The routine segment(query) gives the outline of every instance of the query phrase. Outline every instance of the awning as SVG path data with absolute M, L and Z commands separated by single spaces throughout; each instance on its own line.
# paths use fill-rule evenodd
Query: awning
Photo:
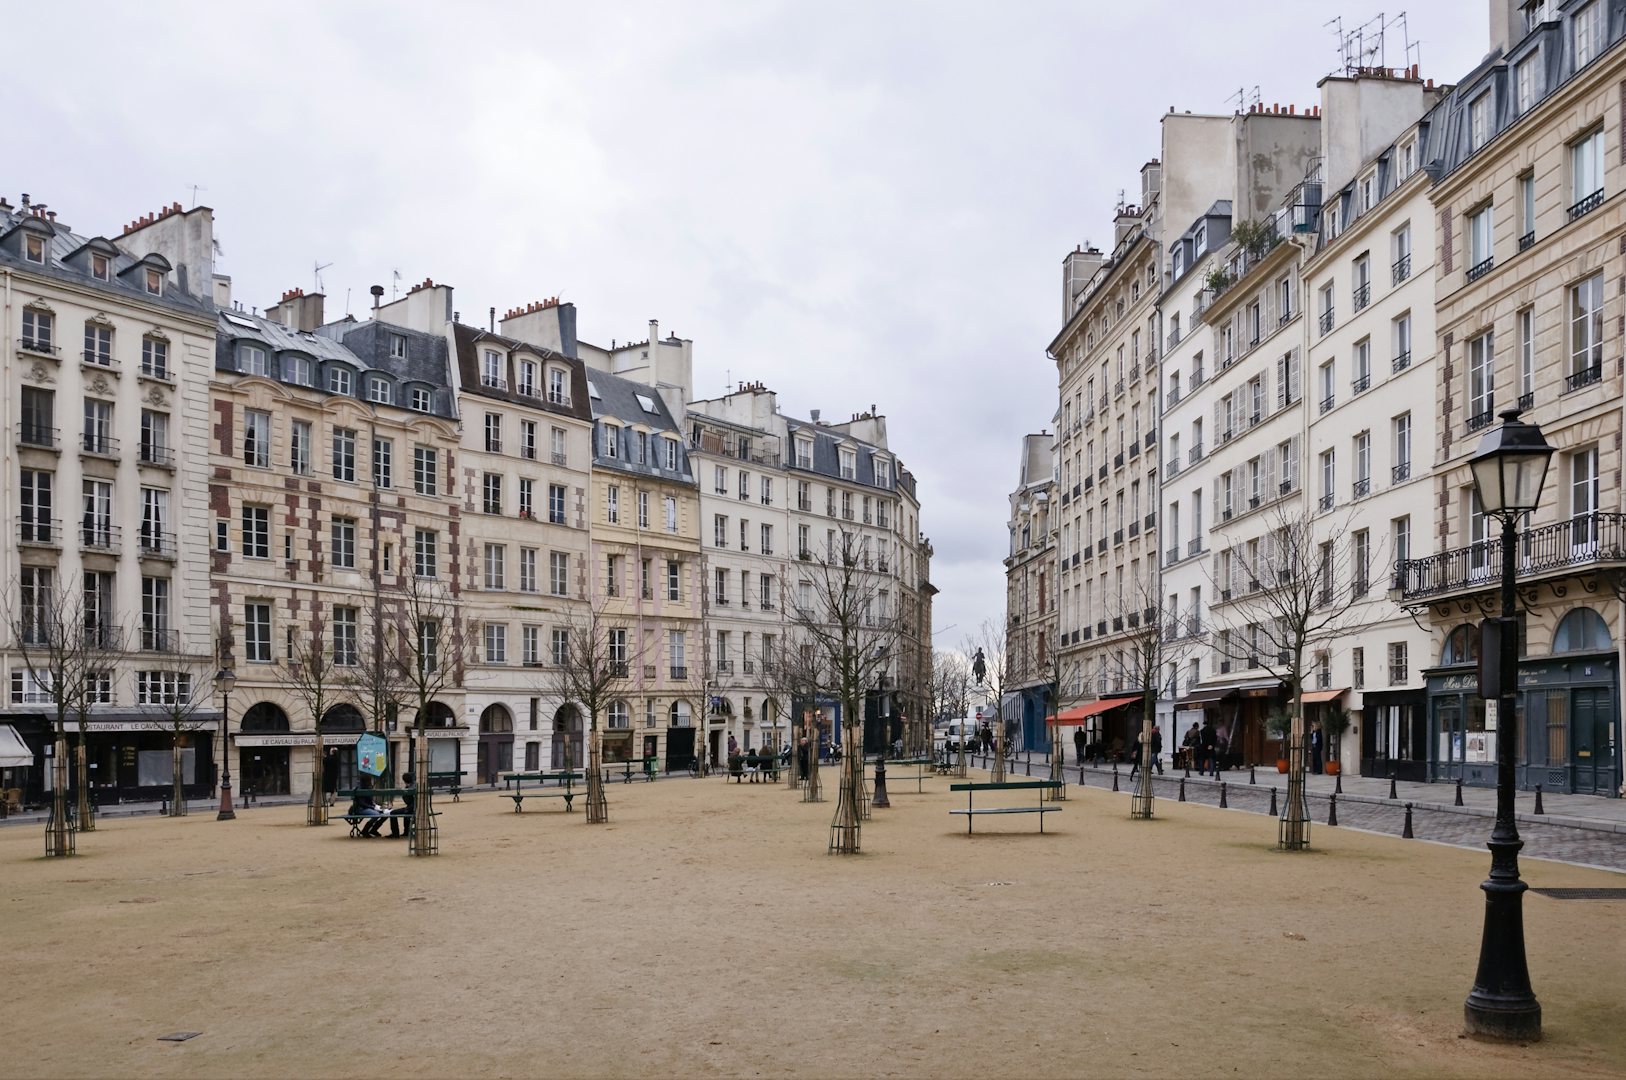
M 1213 703 L 1239 696 L 1252 697 L 1263 696 L 1262 692 L 1278 689 L 1281 685 L 1281 679 L 1272 677 L 1250 680 L 1225 686 L 1205 687 L 1194 691 L 1181 698 L 1175 703 L 1177 708 L 1192 704 Z
M 0 725 L 0 768 L 18 768 L 29 767 L 34 764 L 34 756 L 11 725 Z
M 1081 724 L 1090 717 L 1100 714 L 1122 705 L 1141 700 L 1141 694 L 1100 699 L 1086 705 L 1064 711 L 1056 715 L 1047 718 L 1047 723 L 1056 726 L 1069 726 Z
M 1302 695 L 1302 701 L 1306 704 L 1323 703 L 1332 701 L 1347 692 L 1348 687 L 1335 690 L 1325 690 L 1306 692 Z

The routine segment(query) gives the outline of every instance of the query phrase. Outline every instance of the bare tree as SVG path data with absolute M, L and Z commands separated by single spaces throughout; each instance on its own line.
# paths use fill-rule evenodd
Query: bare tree
M 379 608 L 369 609 L 368 620 L 361 631 L 354 665 L 346 668 L 340 683 L 342 695 L 359 705 L 365 716 L 370 731 L 383 736 L 407 704 L 409 683 L 402 653 L 393 638 L 394 626 Z
M 834 542 L 825 555 L 808 560 L 801 568 L 794 605 L 789 609 L 796 636 L 812 650 L 812 662 L 825 680 L 825 691 L 838 701 L 849 732 L 829 848 L 832 853 L 857 853 L 860 842 L 860 820 L 865 811 L 861 780 L 863 761 L 862 730 L 864 701 L 897 659 L 898 622 L 895 611 L 897 599 L 889 594 L 889 577 L 876 571 L 867 542 L 845 528 L 836 533 Z
M 1162 613 L 1155 578 L 1138 579 L 1129 585 L 1124 618 L 1136 631 L 1122 650 L 1114 654 L 1116 683 L 1120 688 L 1137 693 L 1141 698 L 1141 720 L 1139 736 L 1136 741 L 1136 769 L 1138 781 L 1131 800 L 1131 817 L 1149 820 L 1154 814 L 1154 798 L 1150 773 L 1154 765 L 1153 736 L 1158 698 L 1166 693 L 1172 697 L 1174 681 L 1180 664 L 1190 649 L 1192 643 L 1184 638 L 1173 613 Z
M 27 694 L 47 697 L 53 711 L 52 805 L 47 827 L 47 852 L 54 857 L 75 854 L 74 832 L 85 823 L 90 813 L 84 751 L 88 707 L 101 677 L 99 635 L 87 633 L 86 606 L 80 591 L 63 592 L 56 587 L 54 571 L 48 568 L 25 568 L 11 603 L 9 620 L 28 678 Z M 71 715 L 80 721 L 79 826 L 70 821 L 67 723 Z
M 313 721 L 314 737 L 310 796 L 307 807 L 307 825 L 320 826 L 329 823 L 325 789 L 325 753 L 322 724 L 328 709 L 344 697 L 343 672 L 356 663 L 355 642 L 349 639 L 342 644 L 343 655 L 335 655 L 335 642 L 331 639 L 329 626 L 318 608 L 306 628 L 294 632 L 290 654 L 279 672 L 279 680 L 286 691 L 303 705 Z
M 786 770 L 787 787 L 803 787 L 803 802 L 823 801 L 818 772 L 818 733 L 812 721 L 813 714 L 812 703 L 816 700 L 823 682 L 817 660 L 817 654 L 813 644 L 798 635 L 793 625 L 788 633 L 780 636 L 772 657 L 765 657 L 765 674 L 770 684 L 788 703 L 789 726 L 786 737 L 793 751 L 791 767 Z M 807 745 L 807 762 L 804 770 L 800 745 Z M 793 611 L 787 593 L 784 608 Z
M 404 573 L 386 603 L 394 611 L 395 627 L 391 637 L 396 647 L 397 663 L 404 674 L 410 703 L 415 709 L 414 739 L 417 767 L 414 779 L 413 825 L 410 852 L 413 856 L 438 854 L 438 840 L 430 806 L 429 759 L 427 730 L 430 703 L 446 689 L 460 685 L 467 658 L 463 625 L 446 584 L 439 579 Z
M 542 680 L 548 692 L 587 711 L 588 762 L 586 769 L 587 798 L 586 823 L 599 825 L 608 821 L 607 801 L 603 781 L 600 718 L 606 718 L 612 703 L 623 696 L 632 684 L 630 676 L 635 660 L 631 631 L 601 604 L 564 617 L 565 646 L 558 662 L 545 669 Z
M 184 749 L 190 735 L 202 729 L 206 722 L 197 718 L 197 712 L 211 692 L 211 681 L 214 671 L 214 649 L 198 654 L 187 654 L 178 649 L 173 659 L 166 662 L 161 669 L 147 672 L 140 676 L 147 680 L 147 704 L 157 707 L 154 723 L 170 736 L 172 759 L 171 815 L 187 815 L 188 809 L 184 788 Z
M 933 655 L 932 700 L 933 721 L 948 718 L 962 718 L 967 715 L 969 707 L 969 690 L 971 678 L 968 661 L 962 653 L 938 649 Z
M 1212 576 L 1213 589 L 1220 600 L 1214 647 L 1223 659 L 1264 670 L 1290 686 L 1293 697 L 1289 735 L 1287 800 L 1282 811 L 1279 846 L 1290 851 L 1309 847 L 1309 822 L 1305 788 L 1305 726 L 1303 694 L 1308 667 L 1318 652 L 1329 651 L 1350 626 L 1352 606 L 1370 590 L 1370 552 L 1365 552 L 1366 566 L 1358 565 L 1349 519 L 1323 527 L 1328 539 L 1319 541 L 1306 512 L 1279 504 L 1270 511 L 1266 535 L 1216 553 Z

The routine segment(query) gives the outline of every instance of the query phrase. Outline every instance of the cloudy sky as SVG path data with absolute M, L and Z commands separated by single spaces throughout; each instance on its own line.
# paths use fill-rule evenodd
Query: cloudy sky
M 874 404 L 887 416 L 892 447 L 919 478 L 925 530 L 935 545 L 937 645 L 955 645 L 984 619 L 1002 615 L 1007 494 L 1017 479 L 1019 436 L 1050 423 L 1056 375 L 1043 350 L 1061 326 L 1060 257 L 1082 241 L 1111 244 L 1111 215 L 1121 188 L 1135 201 L 1140 164 L 1158 154 L 1158 117 L 1168 109 L 1229 113 L 1240 89 L 1269 103 L 1314 104 L 1316 80 L 1341 65 L 1333 18 L 1352 28 L 1378 12 L 1321 0 L 1200 4 L 1170 0 L 978 3 L 845 2 L 465 3 L 40 4 L 27 17 L 33 42 L 72 42 L 72 49 L 30 50 L 0 69 L 0 92 L 29 138 L 9 156 L 8 196 L 28 191 L 81 233 L 115 235 L 129 219 L 174 201 L 211 205 L 237 300 L 263 308 L 322 264 L 330 314 L 366 311 L 368 286 L 433 279 L 453 285 L 465 321 L 554 294 L 576 303 L 582 337 L 596 342 L 645 336 L 648 318 L 695 342 L 697 394 L 712 397 L 732 381 L 759 379 L 778 392 L 784 412 L 841 417 Z M 1487 51 L 1487 0 L 1431 0 L 1408 14 L 1425 76 L 1455 82 Z M 1387 36 L 1389 66 L 1406 63 L 1398 27 Z

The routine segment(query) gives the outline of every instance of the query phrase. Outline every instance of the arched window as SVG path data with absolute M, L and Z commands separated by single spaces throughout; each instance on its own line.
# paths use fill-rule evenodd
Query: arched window
M 357 709 L 349 704 L 340 704 L 327 710 L 321 721 L 321 730 L 325 733 L 340 733 L 361 732 L 365 730 L 363 718 Z
M 1555 631 L 1552 648 L 1553 653 L 1590 652 L 1611 650 L 1612 643 L 1607 625 L 1602 617 L 1591 608 L 1576 608 L 1564 616 Z
M 449 706 L 439 701 L 431 701 L 428 706 L 425 718 L 425 726 L 431 728 L 447 728 L 455 726 L 455 715 Z
M 1454 629 L 1448 636 L 1441 654 L 1441 666 L 1476 662 L 1479 655 L 1479 632 L 1475 626 L 1464 624 Z
M 243 733 L 266 732 L 276 732 L 281 733 L 289 731 L 289 722 L 285 712 L 280 707 L 268 702 L 260 702 L 246 710 L 242 717 L 240 728 Z
M 617 700 L 610 703 L 608 710 L 607 724 L 610 729 L 622 730 L 630 728 L 630 712 L 628 704 L 623 700 Z
M 670 727 L 689 727 L 691 722 L 691 711 L 689 703 L 683 700 L 674 700 L 671 705 L 669 711 Z
M 582 725 L 580 712 L 575 705 L 566 703 L 557 710 L 554 717 L 554 731 L 560 733 L 580 733 Z
M 513 733 L 513 721 L 512 716 L 505 706 L 498 704 L 492 704 L 483 711 L 479 724 L 480 734 L 505 733 Z

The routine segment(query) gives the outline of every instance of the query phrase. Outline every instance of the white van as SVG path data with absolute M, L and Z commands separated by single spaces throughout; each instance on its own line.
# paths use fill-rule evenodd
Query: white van
M 981 726 L 981 722 L 971 718 L 950 720 L 936 732 L 936 740 L 951 752 L 958 753 L 961 741 L 965 741 L 967 751 L 970 752 L 977 744 L 977 734 Z

